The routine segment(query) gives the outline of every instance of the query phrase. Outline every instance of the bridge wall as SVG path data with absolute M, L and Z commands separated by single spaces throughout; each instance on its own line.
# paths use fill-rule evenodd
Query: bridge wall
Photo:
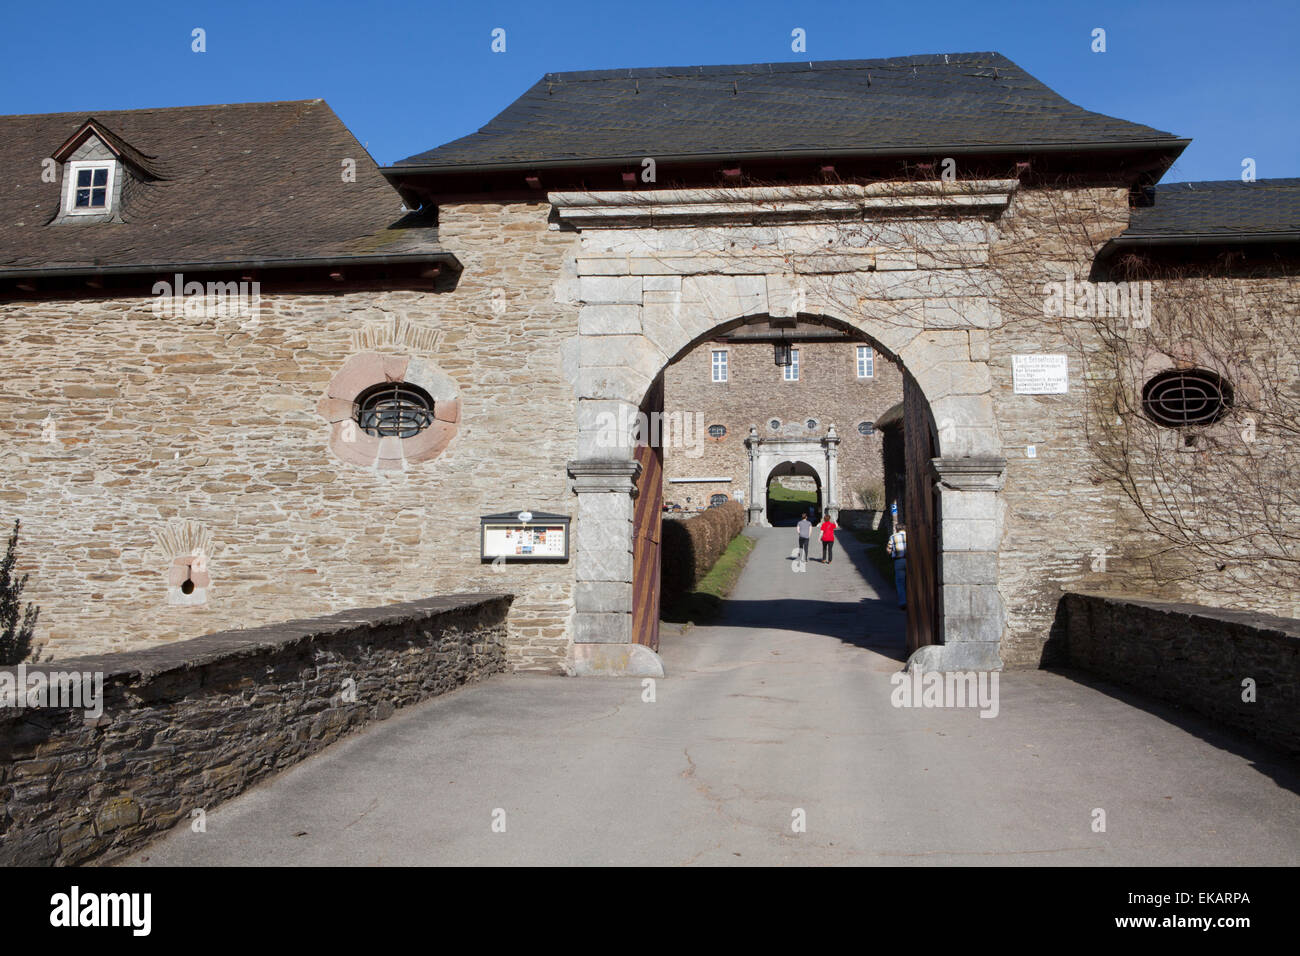
M 33 674 L 95 674 L 102 687 L 101 705 L 87 711 L 88 694 L 72 706 L 15 709 L 11 700 L 0 712 L 0 865 L 75 865 L 129 853 L 178 823 L 187 822 L 200 841 L 203 815 L 262 779 L 309 756 L 368 723 L 390 717 L 395 710 L 505 670 L 506 617 L 512 598 L 504 593 L 447 596 L 240 631 L 216 633 L 164 647 L 26 666 L 22 684 L 34 688 Z M 17 668 L 2 668 L 0 685 L 12 690 L 19 675 Z

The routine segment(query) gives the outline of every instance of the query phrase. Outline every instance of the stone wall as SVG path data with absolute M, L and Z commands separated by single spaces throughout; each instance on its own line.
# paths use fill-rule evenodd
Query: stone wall
M 576 514 L 565 465 L 575 442 L 575 397 L 563 370 L 577 330 L 576 308 L 557 304 L 554 289 L 571 237 L 548 230 L 546 203 L 448 207 L 441 212 L 440 240 L 466 267 L 455 291 L 264 295 L 258 317 L 172 318 L 153 314 L 151 299 L 0 303 L 0 362 L 6 370 L 0 405 L 0 524 L 23 519 L 19 566 L 30 575 L 27 597 L 42 608 L 37 634 L 55 658 L 151 646 L 211 632 L 456 591 L 507 589 L 518 595 L 511 617 L 508 656 L 513 667 L 560 672 L 568 656 L 573 584 L 572 565 L 509 564 L 495 569 L 479 563 L 479 515 L 518 509 Z M 386 470 L 347 462 L 330 450 L 331 424 L 316 409 L 332 379 L 350 357 L 367 352 L 410 356 L 436 368 L 459 388 L 460 422 L 455 436 L 437 459 Z M 169 604 L 175 558 L 196 546 L 205 549 L 209 583 L 201 605 Z
M 1204 364 L 1177 313 L 1186 308 L 1186 291 L 1172 288 L 1192 280 L 1152 280 L 1153 321 L 1123 317 L 1098 321 L 1086 317 L 1058 318 L 1045 314 L 1045 284 L 1070 275 L 1076 283 L 1088 280 L 1098 250 L 1128 225 L 1129 207 L 1125 189 L 1019 190 L 1002 222 L 989 258 L 999 277 L 999 321 L 988 335 L 991 394 L 1006 463 L 1005 483 L 997 499 L 1002 523 L 997 578 L 1007 614 L 1001 656 L 1012 667 L 1063 661 L 1064 650 L 1046 637 L 1063 592 L 1068 590 L 1144 594 L 1158 599 L 1291 615 L 1300 613 L 1300 595 L 1281 566 L 1270 582 L 1234 588 L 1232 563 L 1158 537 L 1119 481 L 1103 467 L 1099 455 L 1107 442 L 1121 441 L 1136 447 L 1153 430 L 1160 431 L 1170 453 L 1154 464 L 1136 457 L 1127 481 L 1164 483 L 1174 490 L 1169 499 L 1181 516 L 1222 541 L 1244 532 L 1222 550 L 1253 561 L 1250 536 L 1270 526 L 1259 512 L 1260 496 L 1220 494 L 1207 506 L 1192 506 L 1192 494 L 1178 495 L 1179 471 L 1215 467 L 1214 454 L 1185 454 L 1183 429 L 1157 429 L 1141 414 L 1140 391 L 1150 372 L 1145 354 L 1168 349 L 1190 364 Z M 1300 380 L 1300 352 L 1295 331 L 1300 297 L 1293 277 L 1211 280 L 1208 289 L 1234 326 L 1248 333 L 1257 314 L 1284 330 L 1282 334 L 1243 334 L 1232 346 L 1235 367 L 1224 369 L 1239 388 L 1262 377 L 1272 389 L 1294 389 Z M 1064 354 L 1068 359 L 1069 392 L 1061 395 L 1017 395 L 1014 390 L 1012 363 L 1015 355 Z M 1271 524 L 1300 530 L 1285 494 L 1277 498 Z M 1215 427 L 1235 431 L 1244 426 L 1236 414 Z M 1116 436 L 1106 432 L 1117 416 L 1124 422 Z
M 874 375 L 870 378 L 857 378 L 855 342 L 799 342 L 799 380 L 785 381 L 782 368 L 774 365 L 771 343 L 704 342 L 665 369 L 665 412 L 702 416 L 706 433 L 696 448 L 666 447 L 664 459 L 668 498 L 687 507 L 697 507 L 718 492 L 733 500 L 748 495 L 750 460 L 745 441 L 751 425 L 757 426 L 759 438 L 821 438 L 833 423 L 841 439 L 838 448 L 838 500 L 843 508 L 861 508 L 857 494 L 865 484 L 882 481 L 880 435 L 858 433 L 859 422 L 870 422 L 901 399 L 901 373 L 897 366 L 878 353 L 874 355 Z M 712 382 L 711 354 L 714 349 L 728 350 L 728 382 Z M 671 482 L 674 478 L 729 477 L 729 482 Z M 728 430 L 721 440 L 708 437 L 707 426 L 721 424 Z
M 724 398 L 709 376 L 709 342 L 752 319 L 821 315 L 879 344 L 869 395 L 905 366 L 921 385 L 938 433 L 944 547 L 962 560 L 940 562 L 945 585 L 964 590 L 953 620 L 982 621 L 965 639 L 1001 633 L 1001 658 L 1011 666 L 1037 666 L 1056 653 L 1046 637 L 1064 589 L 1125 590 L 1210 604 L 1231 602 L 1203 575 L 1197 587 L 1161 584 L 1150 569 L 1159 546 L 1122 490 L 1097 476 L 1088 404 L 1096 392 L 1098 342 L 1089 327 L 1042 321 L 1043 285 L 1064 272 L 1086 277 L 1100 247 L 1129 224 L 1126 188 L 1022 189 L 1014 181 L 951 185 L 974 191 L 957 218 L 915 216 L 915 201 L 949 188 L 941 183 L 793 189 L 816 203 L 847 189 L 872 203 L 899 201 L 901 219 L 798 221 L 776 227 L 753 225 L 768 201 L 671 190 L 661 209 L 674 216 L 699 199 L 703 225 L 682 217 L 660 224 L 654 191 L 549 196 L 552 202 L 443 205 L 439 241 L 465 265 L 458 287 L 447 293 L 388 292 L 266 296 L 260 321 L 156 318 L 145 300 L 0 303 L 0 358 L 8 372 L 0 403 L 0 520 L 24 519 L 19 569 L 31 573 L 28 596 L 43 607 L 39 633 L 57 657 L 167 643 L 200 633 L 439 593 L 501 587 L 516 593 L 507 654 L 513 667 L 560 671 L 573 661 L 573 635 L 617 637 L 631 578 L 630 448 L 610 448 L 607 421 L 637 410 L 660 371 L 702 385 L 697 410 L 729 431 L 697 460 L 668 455 L 668 478 L 699 468 L 731 477 L 731 487 L 667 484 L 668 500 L 744 489 L 747 425 L 836 420 L 842 507 L 853 505 L 855 455 L 875 465 L 883 439 L 855 430 L 870 415 L 808 410 L 802 401 L 770 412 L 759 395 L 826 386 L 829 368 L 849 393 L 858 388 L 851 344 L 801 345 L 801 382 L 785 382 L 761 344 L 750 393 L 737 352 Z M 409 355 L 434 366 L 458 388 L 459 429 L 438 458 L 389 471 L 343 461 L 330 448 L 331 429 L 316 405 L 343 364 L 362 351 Z M 484 566 L 478 560 L 478 515 L 517 508 L 574 514 L 572 564 Z M 1025 354 L 1066 354 L 1071 388 L 1065 395 L 1017 395 L 1012 384 L 1012 359 Z M 195 543 L 206 549 L 208 585 L 201 603 L 170 603 L 178 559 Z M 1295 589 L 1284 583 L 1258 599 L 1275 612 L 1294 607 Z M 709 210 L 735 199 L 738 215 L 713 222 Z M 1296 356 L 1282 355 L 1277 366 L 1296 372 Z
M 366 723 L 387 718 L 397 709 L 504 670 L 508 594 L 450 595 L 241 631 L 228 631 L 152 649 L 67 660 L 28 671 L 102 673 L 103 715 L 87 717 L 84 709 L 0 709 L 0 865 L 74 865 L 129 853 L 181 821 L 191 821 L 258 781 L 313 754 Z
M 1294 755 L 1300 755 L 1300 621 L 1263 614 L 1155 601 L 1137 597 L 1089 593 L 1066 593 L 1061 602 L 1059 626 L 1065 635 L 1069 664 L 1157 699 L 1165 700 L 1241 730 Z M 1247 698 L 1247 680 L 1253 685 L 1253 701 Z
M 1001 654 L 1008 666 L 1036 666 L 1061 660 L 1061 651 L 1046 642 L 1063 590 L 1097 587 L 1091 566 L 1095 549 L 1107 547 L 1113 556 L 1129 545 L 1125 532 L 1140 527 L 1135 515 L 1126 510 L 1122 492 L 1095 481 L 1087 423 L 1084 350 L 1068 339 L 1057 322 L 1047 321 L 1042 313 L 1043 285 L 1064 271 L 1085 277 L 1099 245 L 1128 226 L 1128 195 L 1123 189 L 1082 189 L 1067 193 L 1043 190 L 1018 192 L 990 254 L 1001 278 L 1000 323 L 988 333 L 992 395 L 1006 464 L 1005 479 L 997 504 L 1002 521 L 997 574 L 1007 613 Z M 1065 354 L 1068 362 L 1069 390 L 1066 394 L 1033 395 L 1015 394 L 1012 368 L 1015 355 Z M 1070 225 L 1075 219 L 1095 224 L 1092 232 Z M 1129 590 L 1144 591 L 1144 585 L 1130 580 Z

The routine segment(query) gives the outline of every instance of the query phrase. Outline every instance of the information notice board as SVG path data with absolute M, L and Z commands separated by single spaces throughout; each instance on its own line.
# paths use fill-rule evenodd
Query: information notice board
M 520 511 L 481 516 L 481 560 L 487 562 L 501 560 L 508 561 L 567 561 L 569 557 L 570 516 L 550 513 Z

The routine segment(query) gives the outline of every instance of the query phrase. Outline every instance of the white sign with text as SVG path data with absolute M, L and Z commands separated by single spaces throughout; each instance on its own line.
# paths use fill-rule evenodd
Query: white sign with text
M 1013 360 L 1013 373 L 1014 393 L 1019 394 L 1064 394 L 1068 392 L 1068 360 L 1066 355 L 1014 355 Z

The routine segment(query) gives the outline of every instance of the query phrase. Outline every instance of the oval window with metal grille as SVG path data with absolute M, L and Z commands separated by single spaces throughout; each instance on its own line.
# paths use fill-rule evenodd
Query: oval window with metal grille
M 874 422 L 863 421 L 858 424 L 857 429 L 864 436 L 873 434 L 875 430 Z
M 388 382 L 368 388 L 356 397 L 356 421 L 360 428 L 368 434 L 378 437 L 410 438 L 428 428 L 433 421 L 434 401 L 425 390 L 408 382 Z
M 1170 370 L 1157 375 L 1147 382 L 1142 391 L 1143 410 L 1151 420 L 1166 427 L 1211 424 L 1221 419 L 1233 404 L 1233 389 L 1226 379 L 1212 371 L 1204 369 Z
M 720 439 L 726 435 L 727 430 L 725 426 L 718 424 L 708 426 L 708 434 L 711 438 Z

